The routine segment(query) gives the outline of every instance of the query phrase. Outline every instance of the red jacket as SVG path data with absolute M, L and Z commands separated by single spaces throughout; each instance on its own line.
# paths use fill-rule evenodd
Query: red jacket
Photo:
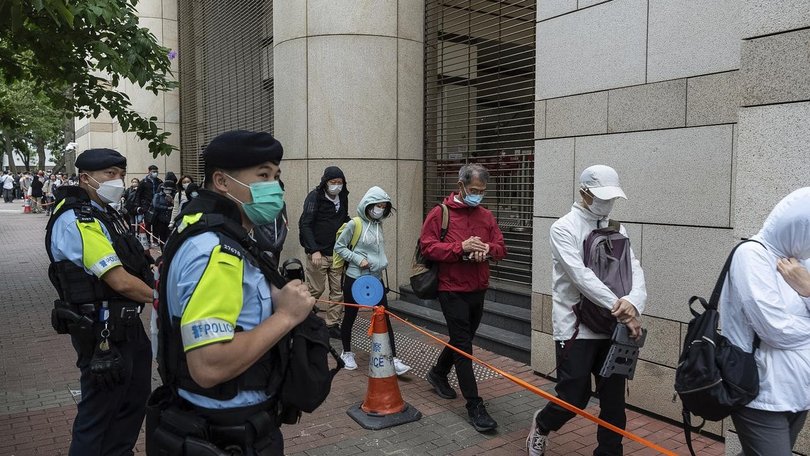
M 449 210 L 449 222 L 447 236 L 440 242 L 442 211 L 438 205 L 429 212 L 424 222 L 420 237 L 421 252 L 427 259 L 439 263 L 439 291 L 469 292 L 486 290 L 489 285 L 489 262 L 462 262 L 463 251 L 462 242 L 472 236 L 477 236 L 490 245 L 489 253 L 494 261 L 500 261 L 507 255 L 503 237 L 496 220 L 490 211 L 480 206 L 470 207 L 462 202 L 456 201 L 455 194 L 451 193 L 444 201 Z

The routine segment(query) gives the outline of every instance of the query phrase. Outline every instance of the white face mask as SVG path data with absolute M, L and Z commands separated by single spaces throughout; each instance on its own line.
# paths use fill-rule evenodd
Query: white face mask
M 187 183 L 183 183 L 182 186 L 183 189 L 186 190 L 190 183 L 186 182 Z
M 156 171 L 152 171 L 154 172 L 150 172 L 150 174 L 152 178 L 157 178 L 158 176 L 158 172 Z
M 342 190 L 344 185 L 340 184 L 334 184 L 336 185 L 329 184 L 328 187 L 328 193 L 333 196 L 339 194 Z
M 589 206 L 588 209 L 594 214 L 601 217 L 605 217 L 609 215 L 615 203 L 616 199 L 606 200 L 602 200 L 594 197 L 592 202 Z
M 108 204 L 118 203 L 126 188 L 123 179 L 115 179 L 108 181 L 100 182 L 88 175 L 92 179 L 100 185 L 96 190 L 96 192 L 102 201 Z
M 370 216 L 374 219 L 380 219 L 383 215 L 386 209 L 374 206 L 370 211 Z

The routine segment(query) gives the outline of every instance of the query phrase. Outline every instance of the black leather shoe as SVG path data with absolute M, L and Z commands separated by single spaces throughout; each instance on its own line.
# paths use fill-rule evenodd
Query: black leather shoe
M 455 399 L 457 395 L 456 391 L 451 387 L 446 377 L 441 376 L 435 373 L 433 368 L 428 373 L 427 380 L 434 388 L 434 390 L 439 397 L 446 399 Z
M 483 403 L 479 403 L 468 410 L 469 420 L 473 427 L 479 432 L 485 432 L 493 430 L 497 427 L 497 423 L 488 413 Z
M 341 330 L 340 326 L 336 324 L 328 327 L 329 334 L 330 338 L 337 339 L 341 339 Z

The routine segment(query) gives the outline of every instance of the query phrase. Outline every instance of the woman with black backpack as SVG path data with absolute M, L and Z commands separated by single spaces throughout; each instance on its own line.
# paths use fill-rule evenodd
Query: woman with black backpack
M 755 356 L 759 380 L 759 391 L 756 397 L 744 407 L 730 414 L 745 455 L 791 456 L 793 446 L 804 424 L 810 405 L 810 299 L 802 294 L 808 292 L 795 277 L 810 265 L 810 186 L 795 191 L 778 203 L 766 220 L 761 230 L 750 239 L 758 242 L 747 242 L 739 246 L 734 256 L 720 298 L 720 325 L 726 338 L 736 347 L 752 347 L 758 335 L 759 343 Z

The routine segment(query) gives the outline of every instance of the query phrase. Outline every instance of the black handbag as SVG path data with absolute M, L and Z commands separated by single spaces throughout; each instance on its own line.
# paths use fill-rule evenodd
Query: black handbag
M 411 268 L 410 283 L 414 293 L 419 299 L 435 299 L 438 295 L 438 263 L 427 260 L 423 255 L 421 249 L 421 241 L 418 241 L 416 246 Z M 443 241 L 446 236 L 449 225 L 449 210 L 445 204 L 441 204 L 442 212 L 442 223 L 441 227 L 440 240 Z

